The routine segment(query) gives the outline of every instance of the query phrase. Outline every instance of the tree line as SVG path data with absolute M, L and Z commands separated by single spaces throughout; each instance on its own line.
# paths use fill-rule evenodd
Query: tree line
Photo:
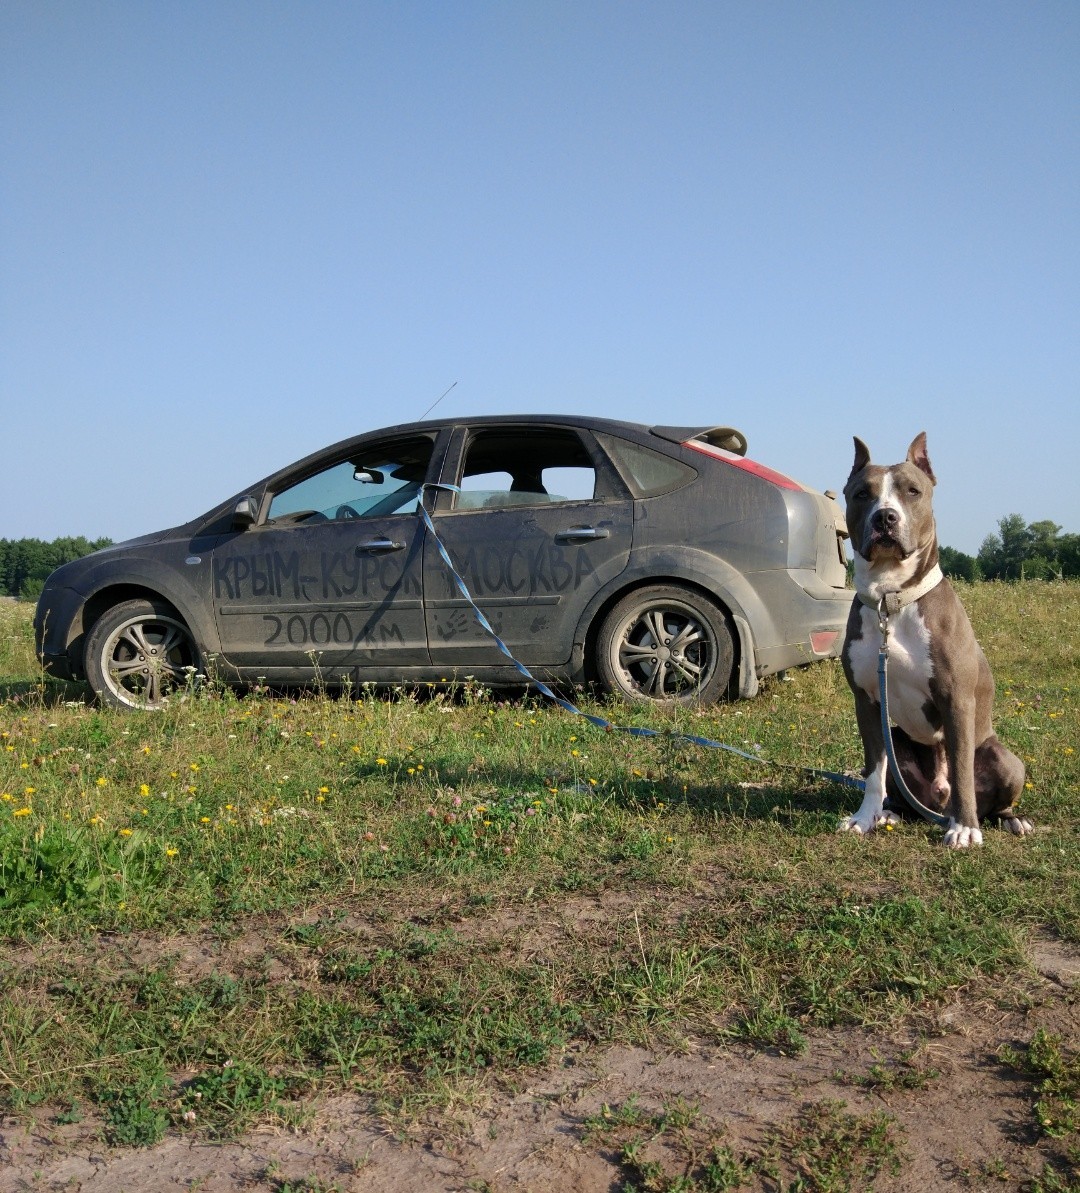
M 112 540 L 108 538 L 92 540 L 79 536 L 58 538 L 50 542 L 34 538 L 0 539 L 0 594 L 23 599 L 36 599 L 50 573 L 62 564 L 82 557 L 103 547 L 111 545 Z
M 999 520 L 997 533 L 985 537 L 976 557 L 947 546 L 940 547 L 940 563 L 946 575 L 971 581 L 1080 578 L 1080 533 L 1062 533 L 1062 527 L 1048 520 L 1026 523 L 1020 514 L 1011 514 Z M 110 545 L 110 538 L 90 540 L 80 536 L 58 538 L 50 542 L 34 538 L 0 539 L 0 595 L 36 600 L 47 577 L 56 567 Z
M 949 547 L 942 547 L 940 551 L 942 570 L 948 575 L 972 581 L 981 579 L 1011 581 L 1036 579 L 1055 580 L 1080 577 L 1080 533 L 1062 533 L 1062 527 L 1049 520 L 1026 523 L 1020 514 L 1011 514 L 999 519 L 997 533 L 985 537 L 976 556 L 970 556 Z

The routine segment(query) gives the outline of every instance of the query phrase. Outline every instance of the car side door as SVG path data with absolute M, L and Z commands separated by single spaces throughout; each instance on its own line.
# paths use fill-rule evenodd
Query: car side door
M 416 512 L 422 486 L 432 465 L 434 434 L 364 446 L 342 459 L 330 460 L 309 474 L 289 477 L 262 499 L 262 518 L 213 551 L 214 609 L 225 667 L 246 677 L 293 682 L 386 680 L 429 662 L 423 604 L 423 524 Z
M 461 490 L 440 492 L 432 517 L 436 532 L 475 600 L 516 659 L 527 666 L 558 667 L 570 661 L 575 631 L 592 596 L 628 566 L 633 534 L 633 500 L 619 476 L 588 431 L 555 425 L 501 424 L 495 427 L 460 427 L 447 455 L 443 479 Z M 434 542 L 424 544 L 424 587 L 429 651 L 433 666 L 450 674 L 507 663 L 453 582 Z

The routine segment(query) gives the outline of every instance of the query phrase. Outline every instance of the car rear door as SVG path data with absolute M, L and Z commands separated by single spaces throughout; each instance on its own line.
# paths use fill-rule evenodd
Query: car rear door
M 440 492 L 432 517 L 437 533 L 474 599 L 517 660 L 528 666 L 558 667 L 570 661 L 574 633 L 593 594 L 627 567 L 633 536 L 633 501 L 626 487 L 589 432 L 576 428 L 525 423 L 460 428 L 447 457 L 443 480 L 460 487 L 462 492 Z M 423 565 L 428 646 L 432 666 L 451 675 L 506 663 L 456 587 L 433 541 L 424 545 Z

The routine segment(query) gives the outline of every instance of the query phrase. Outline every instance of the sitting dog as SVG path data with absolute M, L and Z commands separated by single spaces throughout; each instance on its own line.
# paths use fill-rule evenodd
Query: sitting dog
M 938 565 L 939 553 L 931 499 L 936 480 L 927 453 L 925 432 L 911 443 L 905 462 L 889 466 L 872 465 L 866 445 L 856 437 L 854 465 L 845 487 L 848 527 L 854 549 L 855 599 L 847 625 L 842 664 L 854 695 L 858 725 L 864 748 L 865 795 L 859 810 L 841 823 L 840 829 L 866 835 L 880 825 L 896 823 L 897 815 L 885 806 L 904 802 L 888 769 L 881 719 L 878 668 L 881 633 L 878 616 L 885 615 L 888 627 L 888 699 L 895 755 L 911 793 L 932 811 L 949 816 L 944 845 L 953 849 L 982 844 L 981 820 L 994 819 L 1017 836 L 1029 833 L 1033 825 L 1012 808 L 1024 788 L 1025 766 L 994 735 L 991 719 L 994 688 L 990 669 L 959 598 Z

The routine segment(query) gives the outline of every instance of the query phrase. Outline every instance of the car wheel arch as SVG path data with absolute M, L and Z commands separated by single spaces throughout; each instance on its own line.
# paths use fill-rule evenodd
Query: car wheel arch
M 168 605 L 188 628 L 202 656 L 213 653 L 213 637 L 209 642 L 202 620 L 182 601 L 178 601 L 169 593 L 144 583 L 132 581 L 112 582 L 96 590 L 84 601 L 79 617 L 72 627 L 73 632 L 78 626 L 78 632 L 72 634 L 68 644 L 69 652 L 78 663 L 80 671 L 84 670 L 83 649 L 86 637 L 98 620 L 111 609 L 124 602 L 139 599 Z
M 630 595 L 646 589 L 666 587 L 681 588 L 715 605 L 729 624 L 734 655 L 728 693 L 729 698 L 753 695 L 757 689 L 753 660 L 754 656 L 753 635 L 748 621 L 738 604 L 725 589 L 710 586 L 697 579 L 677 574 L 647 573 L 604 593 L 587 608 L 581 624 L 581 632 L 574 637 L 579 672 L 587 683 L 598 683 L 597 664 L 597 646 L 600 633 L 606 619 L 616 605 Z

